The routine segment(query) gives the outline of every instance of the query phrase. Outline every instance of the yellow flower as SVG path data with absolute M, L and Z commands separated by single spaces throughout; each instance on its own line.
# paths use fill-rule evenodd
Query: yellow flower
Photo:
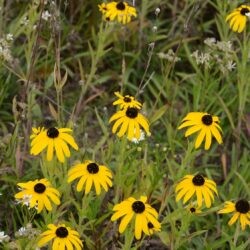
M 136 239 L 140 239 L 143 231 L 147 236 L 151 234 L 153 229 L 151 228 L 155 228 L 156 231 L 160 231 L 161 225 L 158 221 L 157 219 L 158 215 L 157 211 L 148 204 L 146 203 L 147 199 L 147 197 L 145 196 L 141 196 L 139 200 L 134 199 L 136 198 L 131 197 L 114 206 L 113 211 L 116 211 L 115 212 L 111 218 L 111 221 L 114 221 L 122 217 L 121 222 L 119 226 L 119 233 L 123 233 L 126 228 L 131 220 L 135 217 L 134 229 L 135 237 Z M 149 223 L 151 223 L 150 225 L 150 229 L 149 227 Z M 152 223 L 153 227 L 151 227 Z
M 115 92 L 115 94 L 119 99 L 113 102 L 113 105 L 119 105 L 120 107 L 120 109 L 126 109 L 130 107 L 133 108 L 141 109 L 142 105 L 141 103 L 136 100 L 135 99 L 133 96 L 129 96 L 129 95 L 122 96 L 119 92 Z
M 194 214 L 198 214 L 202 212 L 201 211 L 198 207 L 191 205 L 190 206 L 189 205 L 187 209 L 190 213 Z
M 30 139 L 32 139 L 36 137 L 38 135 L 46 129 L 43 127 L 34 128 L 33 126 L 32 130 L 32 134 L 30 135 Z
M 73 250 L 74 247 L 76 250 L 80 250 L 83 249 L 83 244 L 77 231 L 73 230 L 69 227 L 67 227 L 63 224 L 56 225 L 52 224 L 48 224 L 50 225 L 46 226 L 50 229 L 44 232 L 40 235 L 40 239 L 38 242 L 38 247 L 41 247 L 45 245 L 50 241 L 53 240 L 52 249 L 55 250 Z
M 180 129 L 191 126 L 187 130 L 185 134 L 185 137 L 187 137 L 199 131 L 200 131 L 197 136 L 195 144 L 195 148 L 197 149 L 201 144 L 204 139 L 205 139 L 205 149 L 207 150 L 210 148 L 212 140 L 212 134 L 220 145 L 222 142 L 222 138 L 220 133 L 221 129 L 219 125 L 218 126 L 219 119 L 217 116 L 213 116 L 207 113 L 199 112 L 191 112 L 187 114 L 187 116 L 182 120 L 182 124 L 177 128 Z
M 229 220 L 228 225 L 232 226 L 231 225 L 233 224 L 239 219 L 241 226 L 242 230 L 245 230 L 246 226 L 246 225 L 250 225 L 250 206 L 248 201 L 244 199 L 240 199 L 242 200 L 239 200 L 235 203 L 228 201 L 225 202 L 224 208 L 218 211 L 219 214 L 230 213 L 234 212 L 234 213 L 231 219 Z
M 154 225 L 150 222 L 148 222 L 147 227 L 148 225 L 148 229 L 149 235 L 153 235 L 155 231 L 156 232 L 160 232 L 161 230 L 161 224 L 158 225 L 158 227 L 154 227 Z
M 107 10 L 106 3 L 101 3 L 103 4 L 98 5 L 100 13 L 101 11 L 103 15 L 104 14 L 108 11 Z
M 53 210 L 52 209 L 51 201 L 57 205 L 61 204 L 60 203 L 59 197 L 60 195 L 59 191 L 51 186 L 50 182 L 46 179 L 41 179 L 39 180 L 31 181 L 24 183 L 18 183 L 17 185 L 22 188 L 22 191 L 21 191 L 16 194 L 15 193 L 15 198 L 19 200 L 23 203 L 27 205 L 31 208 L 35 207 L 36 208 L 38 213 L 40 213 L 44 207 L 49 211 Z
M 80 179 L 77 185 L 77 191 L 80 192 L 83 188 L 84 184 L 86 184 L 85 190 L 85 194 L 89 193 L 93 184 L 94 184 L 97 196 L 101 193 L 101 186 L 107 192 L 109 187 L 112 187 L 112 174 L 111 172 L 106 166 L 102 165 L 97 165 L 95 162 L 87 160 L 82 164 L 78 164 L 74 166 L 69 170 L 68 175 L 68 181 L 69 183 L 78 178 L 80 178 Z
M 229 24 L 230 28 L 235 32 L 241 33 L 244 29 L 247 21 L 250 16 L 250 6 L 246 5 L 242 5 L 237 8 L 233 10 L 233 12 L 228 15 L 227 14 L 226 21 L 230 21 Z
M 145 130 L 148 136 L 150 136 L 148 120 L 141 114 L 140 114 L 138 109 L 136 108 L 130 108 L 129 106 L 129 108 L 121 110 L 116 113 L 110 118 L 109 122 L 116 120 L 114 124 L 112 129 L 112 133 L 116 133 L 117 130 L 119 126 L 121 126 L 119 131 L 117 134 L 118 137 L 122 137 L 127 131 L 127 137 L 130 141 L 134 138 L 138 139 L 141 137 L 141 133 L 140 126 Z
M 33 155 L 37 155 L 42 152 L 46 147 L 47 149 L 47 161 L 51 161 L 53 157 L 54 151 L 55 150 L 57 157 L 60 162 L 64 162 L 65 160 L 65 156 L 70 158 L 70 151 L 68 146 L 67 143 L 72 146 L 75 150 L 78 150 L 78 146 L 72 136 L 68 134 L 68 132 L 72 132 L 72 130 L 68 128 L 58 128 L 52 127 L 45 130 L 41 130 L 39 134 L 35 135 L 34 134 L 30 136 L 32 137 L 30 154 L 31 153 Z M 31 130 L 36 131 L 35 127 Z
M 194 176 L 192 175 L 186 175 L 180 183 L 178 183 L 175 189 L 175 193 L 177 194 L 176 199 L 177 203 L 182 197 L 184 205 L 192 196 L 196 194 L 197 202 L 198 203 L 198 207 L 202 207 L 203 197 L 204 197 L 206 207 L 211 207 L 212 200 L 213 202 L 214 200 L 214 196 L 213 192 L 217 194 L 218 195 L 215 182 L 206 178 L 199 174 L 198 174 Z
M 134 7 L 127 5 L 129 4 L 123 1 L 118 1 L 120 2 L 111 2 L 106 4 L 102 3 L 102 4 L 97 6 L 99 6 L 99 9 L 105 17 L 107 19 L 111 21 L 117 19 L 117 21 L 123 24 L 126 24 L 130 22 L 132 16 L 137 17 L 136 10 Z

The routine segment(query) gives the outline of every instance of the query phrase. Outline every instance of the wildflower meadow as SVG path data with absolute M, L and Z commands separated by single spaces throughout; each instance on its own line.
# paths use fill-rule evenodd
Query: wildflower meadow
M 224 250 L 250 250 L 250 2 L 233 0 L 171 0 L 92 1 L 76 0 L 0 0 L 0 250 L 79 250 L 83 249 L 96 250 L 184 250 L 189 249 Z

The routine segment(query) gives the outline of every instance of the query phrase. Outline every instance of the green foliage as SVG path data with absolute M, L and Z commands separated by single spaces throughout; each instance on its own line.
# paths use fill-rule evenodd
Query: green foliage
M 217 215 L 224 201 L 235 201 L 241 198 L 249 200 L 250 194 L 249 150 L 250 146 L 250 104 L 249 63 L 250 31 L 249 27 L 241 34 L 231 32 L 225 20 L 226 15 L 241 1 L 183 1 L 134 1 L 138 14 L 128 25 L 103 20 L 97 6 L 102 1 L 78 1 L 46 1 L 4 1 L 0 1 L 0 39 L 11 33 L 15 39 L 9 42 L 12 58 L 9 62 L 0 57 L 0 230 L 9 235 L 10 240 L 0 243 L 0 249 L 35 249 L 37 237 L 49 223 L 65 223 L 79 233 L 86 249 L 228 249 L 237 250 L 249 249 L 249 225 L 244 232 L 237 223 L 231 226 L 227 225 L 231 215 Z M 144 236 L 139 242 L 134 239 L 133 229 L 129 225 L 124 234 L 118 234 L 118 223 L 110 221 L 114 205 L 131 196 L 138 198 L 142 195 L 147 195 L 150 204 L 159 212 L 159 220 L 162 225 L 161 231 L 150 237 Z M 115 111 L 113 104 L 115 91 L 134 96 L 143 104 L 143 112 L 149 120 L 151 136 L 136 144 L 112 134 L 109 119 Z M 51 127 L 51 123 L 59 127 L 70 127 L 80 149 L 71 153 L 71 157 L 63 164 L 55 160 L 47 163 L 45 155 L 31 156 L 29 151 L 31 128 L 41 126 Z M 217 183 L 219 196 L 215 198 L 212 208 L 202 210 L 201 214 L 190 214 L 184 204 L 175 201 L 174 185 L 185 175 L 200 172 Z M 193 111 L 207 112 L 220 117 L 223 134 L 223 144 L 219 145 L 214 142 L 209 150 L 194 149 L 193 137 L 187 139 L 177 128 L 186 114 Z M 90 159 L 110 167 L 113 173 L 113 186 L 109 191 L 98 196 L 92 190 L 88 195 L 76 191 L 76 185 L 67 183 L 67 172 L 73 164 Z M 39 215 L 33 210 L 15 202 L 14 194 L 18 192 L 17 183 L 46 177 L 62 194 L 61 205 Z M 16 232 L 22 227 L 26 227 L 30 222 L 34 230 L 39 230 L 31 240 L 26 236 L 17 236 Z M 194 51 L 209 55 L 208 63 L 198 63 Z M 210 47 L 203 41 L 213 36 L 217 42 Z M 43 19 L 41 13 L 47 9 L 51 15 L 47 20 Z M 232 45 L 231 49 L 224 49 L 228 41 Z M 174 54 L 172 58 L 167 57 L 171 48 Z M 230 60 L 236 65 L 231 68 L 227 66 Z M 160 14 L 154 11 L 160 7 Z

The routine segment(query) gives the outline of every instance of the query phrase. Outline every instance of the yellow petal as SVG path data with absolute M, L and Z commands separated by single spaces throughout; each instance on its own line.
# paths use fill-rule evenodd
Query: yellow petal
M 198 207 L 201 207 L 202 205 L 202 194 L 201 187 L 197 187 L 196 190 L 197 201 Z
M 232 226 L 231 225 L 235 223 L 238 218 L 240 214 L 239 212 L 236 212 L 229 221 L 228 224 L 228 225 Z
M 195 147 L 196 149 L 199 148 L 206 134 L 206 128 L 202 128 L 202 129 L 197 137 L 195 144 Z
M 212 139 L 211 132 L 209 128 L 207 128 L 206 133 L 205 146 L 205 150 L 208 150 L 210 148 Z
M 133 218 L 134 212 L 130 212 L 132 213 L 129 213 L 123 217 L 119 226 L 119 232 L 122 233 L 123 233 L 126 228 L 128 224 L 131 220 Z

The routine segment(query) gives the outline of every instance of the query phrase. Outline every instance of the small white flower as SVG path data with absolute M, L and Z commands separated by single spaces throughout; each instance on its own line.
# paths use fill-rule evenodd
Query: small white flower
M 10 237 L 7 235 L 6 236 L 3 230 L 1 233 L 0 231 L 0 243 L 7 239 L 8 238 Z
M 136 144 L 140 143 L 139 142 L 144 140 L 145 138 L 145 134 L 141 129 L 140 131 L 140 136 L 137 140 L 137 138 L 132 138 L 131 141 L 132 142 Z
M 21 25 L 27 26 L 29 24 L 29 20 L 26 15 L 21 21 Z
M 250 17 L 250 12 L 246 12 L 248 13 L 245 13 L 245 16 Z
M 211 58 L 210 55 L 211 54 L 200 52 L 200 54 L 198 50 L 197 50 L 191 54 L 191 57 L 194 57 L 196 61 L 197 65 L 202 64 L 210 65 L 209 64 L 209 62 Z
M 157 16 L 160 12 L 161 11 L 159 7 L 155 9 L 155 15 Z
M 26 236 L 27 235 L 27 231 L 29 231 L 25 228 L 27 227 L 21 227 L 16 233 L 15 235 L 18 237 L 22 236 Z
M 234 70 L 236 67 L 236 63 L 233 61 L 231 60 L 227 62 L 226 68 L 230 71 Z
M 153 26 L 152 29 L 153 32 L 156 32 L 158 28 L 156 27 L 158 26 Z
M 161 52 L 157 54 L 159 58 L 168 60 L 170 62 L 177 62 L 181 60 L 181 58 L 177 57 L 177 56 L 172 49 L 169 49 L 167 53 L 165 53 Z
M 213 47 L 216 43 L 216 38 L 212 37 L 210 38 L 206 38 L 204 41 L 205 44 L 211 47 Z
M 23 195 L 23 196 L 22 200 L 16 200 L 17 204 L 21 203 L 22 204 L 28 206 L 29 206 L 31 198 L 32 198 L 32 195 L 25 195 L 27 194 Z
M 13 34 L 10 33 L 6 35 L 6 40 L 9 41 L 13 41 Z
M 51 15 L 48 10 L 47 10 L 43 12 L 42 15 L 42 19 L 46 21 L 48 21 L 48 20 L 51 16 Z

